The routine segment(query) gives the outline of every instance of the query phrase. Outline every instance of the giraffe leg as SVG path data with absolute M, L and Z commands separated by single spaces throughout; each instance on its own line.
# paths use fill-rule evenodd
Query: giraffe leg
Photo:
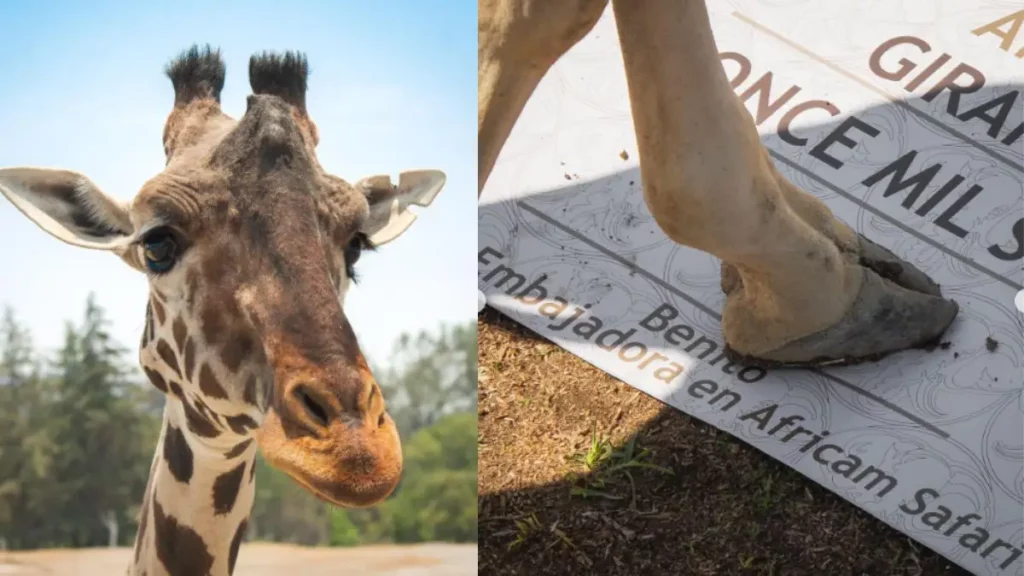
M 478 197 L 503 145 L 531 94 L 551 66 L 590 31 L 602 15 L 608 0 L 478 0 Z
M 621 42 L 639 150 L 645 201 L 660 228 L 675 241 L 713 254 L 723 260 L 722 288 L 728 296 L 722 323 L 727 345 L 735 360 L 772 365 L 817 365 L 855 362 L 922 345 L 938 339 L 957 315 L 957 304 L 942 298 L 938 286 L 916 268 L 861 236 L 836 218 L 823 203 L 792 184 L 776 171 L 745 108 L 732 91 L 720 63 L 705 4 L 691 0 L 612 0 Z

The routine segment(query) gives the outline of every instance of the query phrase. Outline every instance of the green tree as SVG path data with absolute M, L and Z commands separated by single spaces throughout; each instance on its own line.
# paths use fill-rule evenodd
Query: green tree
M 383 371 L 379 380 L 391 414 L 403 439 L 420 429 L 431 425 L 444 415 L 459 411 L 476 413 L 477 389 L 477 343 L 475 322 L 457 326 L 441 326 L 436 333 L 422 332 L 415 336 L 404 334 L 397 339 L 390 362 L 391 368 Z
M 356 546 L 360 544 L 361 540 L 359 529 L 354 522 L 350 519 L 347 511 L 340 508 L 334 508 L 331 512 L 330 521 L 331 519 L 330 546 Z
M 323 545 L 329 543 L 330 535 L 330 505 L 318 499 L 297 484 L 284 473 L 268 465 L 261 456 L 257 456 L 256 477 L 256 492 L 248 532 L 248 538 L 308 545 Z
M 52 474 L 61 484 L 57 497 L 62 513 L 55 538 L 76 547 L 126 543 L 133 533 L 120 528 L 135 523 L 133 512 L 144 488 L 154 441 L 153 422 L 137 407 L 138 383 L 130 382 L 124 360 L 125 350 L 111 339 L 105 314 L 90 295 L 81 328 L 67 327 L 64 345 L 56 361 L 57 397 L 49 417 L 58 454 Z
M 418 431 L 407 443 L 405 450 L 405 479 L 401 491 L 384 505 L 394 528 L 394 539 L 398 542 L 441 541 L 467 542 L 476 541 L 477 527 L 477 413 L 458 413 L 444 417 L 432 426 Z
M 26 394 L 32 378 L 32 348 L 29 334 L 16 320 L 13 310 L 6 306 L 0 324 L 0 526 L 10 526 L 18 516 L 19 501 L 24 497 L 24 493 L 29 451 L 31 447 L 24 445 L 25 421 L 27 413 L 31 411 L 31 406 L 22 403 L 32 400 Z M 6 541 L 15 536 L 5 531 L 0 532 L 0 536 Z

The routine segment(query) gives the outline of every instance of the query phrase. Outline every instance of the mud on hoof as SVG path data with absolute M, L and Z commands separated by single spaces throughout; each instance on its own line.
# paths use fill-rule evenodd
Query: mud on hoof
M 735 350 L 726 343 L 725 354 L 734 363 L 767 368 L 796 368 L 842 366 L 877 361 L 893 353 L 909 349 L 933 347 L 952 323 L 960 310 L 956 302 L 942 297 L 940 287 L 921 271 L 886 249 L 859 234 L 860 250 L 857 263 L 864 268 L 863 283 L 853 304 L 845 316 L 832 327 L 798 339 L 764 355 L 754 356 Z M 731 274 L 723 273 L 723 288 L 733 289 Z
M 872 270 L 883 278 L 887 279 L 909 290 L 938 297 L 941 297 L 941 290 L 938 284 L 917 268 L 894 254 L 885 248 L 875 243 L 861 234 L 858 234 L 860 245 L 859 261 L 860 265 Z

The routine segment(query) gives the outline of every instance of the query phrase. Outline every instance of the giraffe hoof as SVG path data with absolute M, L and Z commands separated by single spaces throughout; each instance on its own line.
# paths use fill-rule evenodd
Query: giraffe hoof
M 861 234 L 858 234 L 860 249 L 860 265 L 873 271 L 882 277 L 891 281 L 906 289 L 941 298 L 940 286 L 923 272 L 885 248 L 875 243 Z
M 796 368 L 840 366 L 877 361 L 893 353 L 916 348 L 933 349 L 960 311 L 957 303 L 942 297 L 938 286 L 922 272 L 879 246 L 862 237 L 861 242 L 865 248 L 861 256 L 864 280 L 851 309 L 834 326 L 796 340 L 765 354 L 747 355 L 726 345 L 726 353 L 731 362 L 767 368 Z

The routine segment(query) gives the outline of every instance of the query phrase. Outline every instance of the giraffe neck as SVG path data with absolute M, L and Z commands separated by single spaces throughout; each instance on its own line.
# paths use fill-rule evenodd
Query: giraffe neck
M 252 439 L 239 436 L 233 446 L 226 448 L 203 441 L 190 432 L 181 402 L 170 395 L 164 411 L 162 429 L 154 456 L 142 505 L 132 564 L 127 573 L 134 575 L 229 575 L 233 570 L 240 543 L 245 532 L 255 493 L 254 473 L 256 446 Z

